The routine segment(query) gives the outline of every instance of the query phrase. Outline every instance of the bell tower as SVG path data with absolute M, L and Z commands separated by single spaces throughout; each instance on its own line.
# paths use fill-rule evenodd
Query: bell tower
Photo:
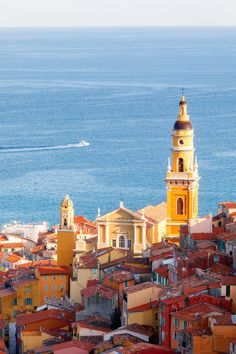
M 74 210 L 73 203 L 69 196 L 67 195 L 66 195 L 61 203 L 60 210 L 60 230 L 70 230 L 74 228 Z
M 60 226 L 57 232 L 57 264 L 60 266 L 66 266 L 70 269 L 71 275 L 73 268 L 73 263 L 74 251 L 76 247 L 76 235 L 77 237 L 76 231 L 74 227 L 74 210 L 73 203 L 70 197 L 66 195 L 61 203 L 60 208 Z
M 180 110 L 177 120 L 174 125 L 172 136 L 172 159 L 168 158 L 168 165 L 165 183 L 166 181 L 167 199 L 167 238 L 173 242 L 179 242 L 179 237 L 180 225 L 187 224 L 188 219 L 198 217 L 198 195 L 199 181 L 197 160 L 194 153 L 194 145 L 193 143 L 194 133 L 190 119 L 187 110 L 187 104 L 184 96 L 182 96 L 180 103 Z

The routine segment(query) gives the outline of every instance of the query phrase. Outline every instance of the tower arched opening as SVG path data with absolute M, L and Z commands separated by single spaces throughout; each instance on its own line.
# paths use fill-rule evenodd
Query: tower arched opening
M 184 203 L 182 198 L 178 198 L 177 201 L 177 214 L 179 215 L 183 215 L 184 213 Z

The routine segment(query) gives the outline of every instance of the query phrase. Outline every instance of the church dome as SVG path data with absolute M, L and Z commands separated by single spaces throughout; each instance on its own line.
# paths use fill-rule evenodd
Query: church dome
M 190 130 L 192 129 L 192 125 L 191 121 L 181 121 L 177 120 L 174 125 L 174 130 Z
M 192 128 L 192 124 L 189 118 L 189 116 L 187 112 L 187 104 L 184 96 L 182 96 L 182 97 L 179 104 L 180 108 L 180 111 L 178 116 L 178 120 L 175 122 L 173 130 L 191 130 Z

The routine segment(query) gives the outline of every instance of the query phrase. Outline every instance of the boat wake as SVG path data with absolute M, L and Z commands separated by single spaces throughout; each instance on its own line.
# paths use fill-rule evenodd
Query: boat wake
M 83 140 L 82 139 L 79 143 L 62 145 L 51 146 L 47 146 L 29 147 L 0 147 L 0 153 L 11 153 L 24 152 L 41 151 L 54 150 L 71 149 L 85 147 L 90 145 L 91 144 Z

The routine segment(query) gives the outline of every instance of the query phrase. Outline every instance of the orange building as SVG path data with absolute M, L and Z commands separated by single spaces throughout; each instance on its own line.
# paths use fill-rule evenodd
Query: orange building
M 209 325 L 208 321 L 210 316 L 217 315 L 223 317 L 229 313 L 223 309 L 216 306 L 211 305 L 207 303 L 199 303 L 194 305 L 186 307 L 180 310 L 171 313 L 171 348 L 175 349 L 179 348 L 180 344 L 184 342 L 187 348 L 192 350 L 191 353 L 212 353 L 209 347 L 206 351 L 204 346 L 204 350 L 199 352 L 196 348 L 202 347 L 199 344 L 198 337 L 201 338 L 201 335 L 199 336 L 188 335 L 192 332 L 194 333 L 199 332 L 203 333 L 204 329 L 206 334 L 209 329 Z M 208 338 L 208 340 L 203 343 L 208 343 L 209 346 L 212 344 L 212 339 Z M 195 348 L 193 347 L 195 344 Z
M 20 348 L 20 352 L 24 353 L 36 348 L 43 346 L 43 342 L 54 338 L 58 336 L 58 330 L 61 334 L 64 332 L 68 334 L 70 332 L 72 333 L 71 329 L 71 325 L 74 320 L 74 313 L 60 309 L 50 309 L 52 310 L 42 311 L 30 314 L 24 314 L 16 317 L 16 326 L 18 341 Z
M 35 275 L 39 282 L 40 305 L 44 304 L 47 300 L 54 299 L 60 299 L 65 296 L 68 292 L 69 274 L 69 269 L 66 267 L 59 267 L 39 266 L 35 271 Z

